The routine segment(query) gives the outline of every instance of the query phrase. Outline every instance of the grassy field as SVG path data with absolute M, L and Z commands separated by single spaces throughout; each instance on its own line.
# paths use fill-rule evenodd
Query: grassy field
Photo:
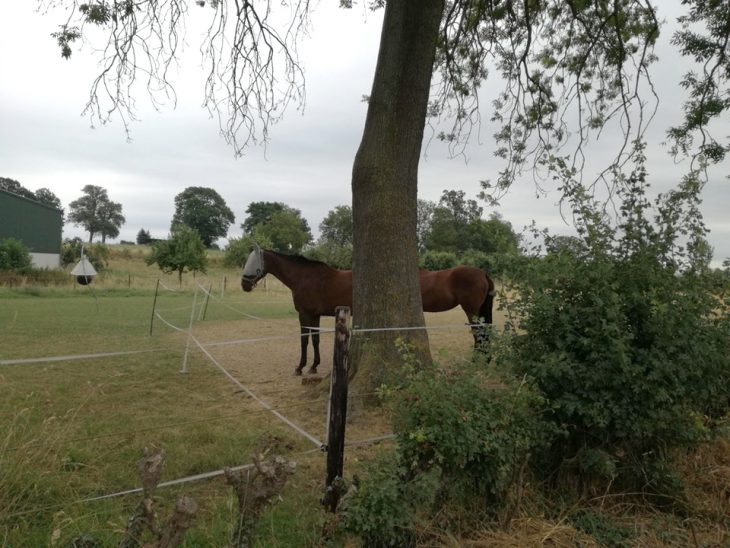
M 139 484 L 134 467 L 144 447 L 164 447 L 167 456 L 163 481 L 249 462 L 252 453 L 263 437 L 279 436 L 295 455 L 311 447 L 245 397 L 198 352 L 191 351 L 187 374 L 180 373 L 186 338 L 157 320 L 151 337 L 149 331 L 154 292 L 150 289 L 129 289 L 99 286 L 93 292 L 85 288 L 72 290 L 24 288 L 0 291 L 0 362 L 0 438 L 0 546 L 61 546 L 81 533 L 91 533 L 106 545 L 116 544 L 139 494 L 85 503 L 84 499 L 126 490 Z M 235 507 L 230 491 L 218 479 L 159 491 L 161 513 L 168 511 L 181 492 L 196 498 L 200 506 L 197 525 L 189 535 L 188 546 L 222 545 L 228 537 Z M 291 317 L 292 310 L 283 293 L 267 292 L 266 304 L 237 302 L 232 298 L 208 302 L 205 320 L 195 322 L 207 329 L 241 319 L 241 312 L 274 321 Z M 157 301 L 157 310 L 173 325 L 188 326 L 193 296 L 190 290 L 178 293 L 162 291 Z M 302 519 L 296 526 L 289 520 L 275 527 L 277 541 L 288 545 L 304 545 L 318 534 L 317 523 Z M 318 502 L 312 489 L 297 489 L 298 477 L 291 482 L 290 496 L 265 519 L 276 522 L 278 513 L 297 514 Z M 140 351 L 144 352 L 91 358 L 27 363 L 16 360 Z M 313 467 L 320 468 L 320 459 L 311 459 Z M 202 298 L 194 318 L 201 317 Z M 303 471 L 311 465 L 302 461 Z
M 216 360 L 257 395 L 320 440 L 325 440 L 326 389 L 303 386 L 291 373 L 299 357 L 298 323 L 288 290 L 270 277 L 251 294 L 241 292 L 237 271 L 220 267 L 220 257 L 214 256 L 207 275 L 185 275 L 181 288 L 175 275 L 165 275 L 142 261 L 144 249 L 114 248 L 110 267 L 89 286 L 67 285 L 39 287 L 29 282 L 0 290 L 0 458 L 0 546 L 63 546 L 83 533 L 91 534 L 105 545 L 117 545 L 141 494 L 132 494 L 93 501 L 87 500 L 137 487 L 136 463 L 145 447 L 163 447 L 166 454 L 163 482 L 251 462 L 251 455 L 272 437 L 299 466 L 280 500 L 261 520 L 261 546 L 313 546 L 319 543 L 323 518 L 319 503 L 323 488 L 325 459 L 312 443 L 279 421 L 243 393 L 192 343 L 185 375 L 181 372 L 187 337 L 155 316 L 150 330 L 157 279 L 161 281 L 154 310 L 169 324 L 185 329 L 193 316 L 195 336 L 206 344 Z M 220 477 L 158 490 L 157 503 L 160 516 L 168 516 L 178 496 L 191 495 L 199 504 L 198 515 L 185 546 L 219 546 L 227 543 L 236 515 L 236 499 Z M 469 353 L 472 340 L 460 311 L 428 318 L 431 324 L 453 323 L 455 330 L 438 330 L 434 340 L 435 355 L 453 360 Z M 356 416 L 348 427 L 348 439 L 357 440 L 388 433 L 387 421 L 377 409 Z M 350 475 L 378 449 L 365 446 L 348 448 L 346 465 Z M 332 337 L 323 333 L 321 374 L 328 374 L 331 365 Z M 255 344 L 225 344 L 240 339 L 253 339 Z M 207 298 L 197 285 L 211 289 L 211 297 Z
M 266 402 L 320 441 L 325 438 L 326 392 L 322 385 L 305 386 L 291 373 L 299 358 L 298 323 L 288 290 L 270 277 L 251 294 L 243 294 L 238 284 L 239 271 L 222 268 L 220 254 L 214 253 L 206 275 L 186 275 L 180 287 L 176 275 L 165 275 L 143 262 L 145 248 L 114 246 L 110 266 L 89 288 L 67 283 L 41 288 L 28 281 L 0 291 L 0 547 L 64 546 L 82 534 L 90 534 L 104 546 L 118 546 L 129 518 L 142 497 L 136 493 L 94 500 L 139 486 L 135 465 L 145 447 L 162 447 L 166 454 L 163 482 L 251 462 L 251 455 L 273 440 L 281 452 L 299 464 L 280 499 L 261 517 L 258 547 L 318 547 L 325 518 L 319 504 L 324 482 L 325 459 L 312 442 L 276 419 L 235 385 L 192 343 L 185 375 L 181 373 L 188 337 L 165 323 L 185 329 L 193 317 L 193 333 L 217 363 Z M 634 531 L 621 546 L 728 546 L 727 495 L 730 484 L 730 442 L 722 440 L 684 458 L 680 472 L 687 484 L 692 511 L 684 517 L 656 512 L 629 499 L 607 497 L 586 510 L 593 537 L 570 522 L 577 508 L 557 506 L 529 486 L 523 509 L 507 530 L 486 523 L 483 532 L 471 531 L 468 539 L 449 536 L 437 545 L 466 546 L 599 545 L 618 531 Z M 226 546 L 237 514 L 236 498 L 221 476 L 158 489 L 155 501 L 163 522 L 181 494 L 193 497 L 200 508 L 185 541 L 185 547 Z M 427 315 L 430 341 L 434 357 L 443 364 L 470 356 L 472 340 L 460 310 Z M 388 433 L 388 421 L 381 410 L 365 410 L 349 418 L 348 440 L 360 440 Z M 350 478 L 381 449 L 374 445 L 347 447 L 344 473 Z M 328 375 L 332 357 L 332 335 L 323 333 L 321 375 Z M 158 280 L 159 290 L 150 334 L 153 305 Z M 208 299 L 198 287 L 212 288 Z M 332 319 L 325 319 L 322 328 L 332 327 Z M 606 528 L 605 514 L 616 529 Z

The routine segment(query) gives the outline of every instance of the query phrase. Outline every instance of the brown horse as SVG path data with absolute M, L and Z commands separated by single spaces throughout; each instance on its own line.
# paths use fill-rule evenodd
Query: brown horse
M 352 270 L 338 270 L 322 262 L 257 248 L 250 253 L 243 270 L 241 284 L 244 292 L 250 292 L 266 274 L 272 274 L 291 290 L 295 308 L 299 314 L 301 337 L 301 359 L 294 373 L 300 375 L 306 364 L 309 334 L 313 338 L 314 360 L 308 373 L 315 373 L 320 362 L 319 343 L 320 316 L 334 316 L 336 307 L 345 306 L 352 308 Z M 471 266 L 458 266 L 450 269 L 439 271 L 419 270 L 423 310 L 427 312 L 443 312 L 460 305 L 470 321 L 476 346 L 487 341 L 488 332 L 481 323 L 491 324 L 494 293 L 494 283 L 484 271 Z

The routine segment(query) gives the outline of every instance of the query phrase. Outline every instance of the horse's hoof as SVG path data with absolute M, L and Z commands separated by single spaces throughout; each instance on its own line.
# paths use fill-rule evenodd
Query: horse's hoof
M 308 374 L 311 375 L 315 375 L 317 374 L 317 370 L 315 368 L 311 368 L 308 370 Z
M 301 376 L 302 374 L 302 370 L 300 369 L 295 369 L 293 374 L 295 375 L 293 376 Z

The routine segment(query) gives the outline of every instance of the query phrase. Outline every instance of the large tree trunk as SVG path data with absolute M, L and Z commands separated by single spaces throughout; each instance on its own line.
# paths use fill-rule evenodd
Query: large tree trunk
M 354 246 L 353 260 L 354 326 L 365 329 L 424 325 L 419 285 L 416 226 L 417 212 L 417 178 L 437 37 L 444 6 L 444 0 L 389 0 L 385 12 L 378 59 L 363 137 L 354 162 L 352 179 Z M 398 362 L 399 357 L 394 342 L 400 337 L 412 343 L 422 360 L 431 360 L 426 331 L 385 331 L 360 334 L 353 338 L 352 365 L 357 374 L 354 380 L 359 388 L 367 390 L 380 384 L 389 368 Z

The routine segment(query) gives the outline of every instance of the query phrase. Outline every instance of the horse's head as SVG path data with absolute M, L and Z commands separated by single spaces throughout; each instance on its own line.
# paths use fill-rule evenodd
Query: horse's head
M 244 266 L 242 274 L 241 283 L 243 291 L 249 292 L 256 286 L 257 282 L 265 276 L 266 272 L 264 262 L 264 254 L 260 247 L 256 245 L 249 255 Z

